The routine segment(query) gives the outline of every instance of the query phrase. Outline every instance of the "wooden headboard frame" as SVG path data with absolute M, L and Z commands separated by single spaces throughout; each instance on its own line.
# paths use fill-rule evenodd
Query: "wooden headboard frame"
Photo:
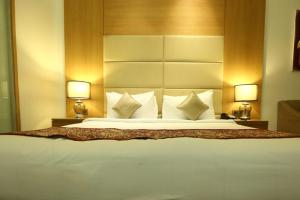
M 215 110 L 217 115 L 222 112 L 223 69 L 223 55 L 224 41 L 223 36 L 148 36 L 112 35 L 108 36 L 104 36 L 104 91 L 128 92 L 133 94 L 147 91 L 154 90 L 156 95 L 159 106 L 161 112 L 162 98 L 164 94 L 177 96 L 180 95 L 186 95 L 191 91 L 201 92 L 210 89 L 214 89 L 214 102 Z M 106 102 L 103 109 L 106 114 Z

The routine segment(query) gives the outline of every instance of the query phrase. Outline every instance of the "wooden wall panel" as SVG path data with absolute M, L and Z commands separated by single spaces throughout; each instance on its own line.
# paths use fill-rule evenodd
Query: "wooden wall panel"
M 65 46 L 66 80 L 80 80 L 92 82 L 91 96 L 91 100 L 85 101 L 89 113 L 88 117 L 99 117 L 103 116 L 103 61 L 103 0 L 65 0 Z M 71 100 L 67 100 L 67 116 L 72 117 L 75 116 L 72 107 L 74 102 Z
M 224 67 L 224 75 L 223 110 L 225 112 L 231 113 L 232 110 L 238 108 L 239 103 L 233 103 L 234 97 L 234 92 L 233 85 L 249 83 L 255 83 L 259 84 L 259 100 L 253 103 L 252 118 L 260 118 L 260 102 L 262 78 L 263 66 L 264 40 L 265 7 L 265 0 L 226 0 L 225 17 L 225 34 Z
M 224 35 L 224 14 L 225 0 L 125 0 L 104 0 L 104 34 L 111 35 L 131 35 L 179 35 Z
M 234 94 L 233 85 L 245 83 L 258 83 L 261 89 L 263 62 L 264 25 L 265 9 L 265 0 L 152 0 L 91 0 L 87 1 L 83 0 L 65 0 L 65 33 L 66 55 L 66 74 L 67 80 L 73 79 L 90 81 L 93 83 L 92 94 L 92 98 L 87 104 L 89 111 L 89 116 L 103 116 L 103 95 L 102 40 L 104 34 L 123 35 L 127 34 L 138 35 L 225 35 L 224 66 L 224 84 L 223 111 L 231 113 L 232 110 L 237 108 L 239 104 L 233 102 L 233 98 Z M 253 117 L 258 118 L 260 115 L 260 97 L 258 102 L 253 103 Z M 67 116 L 73 116 L 72 105 L 70 100 L 68 100 Z M 262 91 L 259 90 L 259 97 Z

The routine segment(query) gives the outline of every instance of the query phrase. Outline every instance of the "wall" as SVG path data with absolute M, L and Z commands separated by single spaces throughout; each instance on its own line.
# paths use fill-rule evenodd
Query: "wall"
M 88 117 L 103 117 L 103 103 L 104 105 L 103 96 L 103 52 L 103 0 L 91 0 L 87 1 L 81 0 L 65 0 L 64 12 L 65 18 L 65 55 L 66 77 L 67 80 L 77 80 L 91 82 L 91 99 L 84 101 L 88 110 Z M 73 117 L 75 116 L 73 109 L 74 100 L 68 99 L 67 102 L 67 117 Z
M 51 118 L 58 117 L 65 117 L 65 84 L 64 61 L 64 6 L 64 0 L 16 0 L 15 8 L 16 18 L 16 35 L 18 62 L 19 88 L 21 127 L 22 130 L 26 130 L 44 128 L 51 126 Z
M 66 75 L 67 79 L 80 79 L 88 81 L 92 81 L 96 78 L 96 90 L 100 95 L 93 98 L 87 102 L 88 106 L 92 111 L 88 116 L 101 116 L 102 110 L 95 112 L 95 108 L 99 110 L 102 105 L 103 108 L 103 90 L 100 88 L 103 77 L 101 59 L 86 52 L 101 52 L 98 47 L 101 47 L 102 41 L 99 37 L 103 35 L 198 35 L 224 35 L 225 28 L 225 45 L 224 78 L 225 91 L 223 101 L 223 111 L 230 113 L 238 104 L 233 104 L 233 85 L 237 84 L 254 83 L 261 84 L 262 77 L 263 55 L 265 0 L 163 0 L 130 0 L 126 1 L 122 0 L 92 0 L 88 1 L 76 0 L 65 0 L 66 61 Z M 253 118 L 260 118 L 260 98 L 253 106 Z M 87 74 L 85 77 L 83 71 L 97 71 L 101 72 L 91 78 Z M 72 102 L 68 100 L 67 110 L 68 116 L 73 116 L 72 106 Z M 98 13 L 103 12 L 103 16 L 94 15 L 98 8 Z M 99 32 L 98 37 L 94 34 Z M 74 50 L 74 46 L 79 50 Z M 94 16 L 93 20 L 90 18 Z M 101 28 L 103 32 L 98 29 Z
M 107 35 L 182 35 L 224 35 L 224 14 L 225 0 L 125 0 L 104 0 L 104 34 Z
M 13 85 L 12 56 L 11 36 L 10 15 L 10 5 L 9 0 L 1 0 L 0 3 L 0 62 L 0 132 L 6 132 L 14 130 L 16 128 L 14 110 L 14 96 Z
M 297 8 L 300 9 L 300 0 L 294 0 L 284 1 L 280 0 L 267 0 L 266 12 L 265 45 L 265 57 L 263 83 L 262 108 L 262 119 L 269 120 L 269 127 L 273 130 L 275 130 L 277 126 L 277 105 L 279 100 L 285 100 L 300 99 L 300 72 L 292 72 L 292 68 L 294 33 L 294 22 Z
M 89 117 L 103 117 L 103 103 L 104 97 L 103 92 L 102 39 L 103 34 L 125 35 L 127 34 L 136 35 L 164 35 L 168 34 L 185 35 L 224 35 L 224 12 L 225 0 L 163 0 L 165 1 L 157 0 L 91 0 L 87 1 L 79 0 L 65 0 L 65 46 L 66 68 L 66 76 L 67 80 L 74 79 L 92 82 L 91 100 L 85 101 L 89 112 Z M 67 99 L 67 115 L 70 117 L 74 116 L 72 105 L 73 101 Z
M 234 85 L 243 84 L 258 84 L 259 88 L 258 95 L 258 101 L 252 102 L 252 109 L 251 118 L 260 118 L 260 107 L 261 87 L 263 67 L 264 36 L 265 6 L 265 0 L 226 0 L 225 19 L 224 54 L 224 80 L 223 103 L 223 111 L 229 113 L 237 109 L 241 103 L 234 103 Z

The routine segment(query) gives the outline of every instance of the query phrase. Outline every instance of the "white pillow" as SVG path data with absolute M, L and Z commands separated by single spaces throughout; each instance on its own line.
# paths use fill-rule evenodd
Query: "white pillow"
M 130 95 L 138 102 L 143 105 L 138 109 L 135 112 L 131 117 L 131 119 L 156 119 L 158 114 L 158 108 L 155 96 L 153 90 L 152 92 L 148 92 L 134 95 Z M 107 101 L 107 118 L 118 118 L 118 114 L 112 109 L 113 107 L 119 100 L 122 96 L 122 94 L 114 92 L 108 92 L 106 93 Z
M 177 109 L 177 106 L 184 101 L 187 97 L 188 96 L 170 96 L 164 95 L 163 99 L 162 116 L 163 119 L 187 119 L 183 112 L 181 110 Z M 207 91 L 197 94 L 197 95 L 209 108 L 199 116 L 199 120 L 210 119 L 215 119 L 215 113 L 213 105 L 213 90 L 207 90 Z

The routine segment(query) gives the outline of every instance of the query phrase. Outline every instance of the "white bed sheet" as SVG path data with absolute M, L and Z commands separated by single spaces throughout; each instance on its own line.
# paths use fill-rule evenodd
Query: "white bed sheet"
M 133 200 L 280 200 L 300 200 L 300 139 L 245 139 L 225 140 L 186 138 L 177 138 L 157 140 L 138 140 L 122 141 L 100 140 L 80 142 L 63 139 L 53 139 L 16 136 L 0 136 L 0 199 L 7 200 Z M 89 120 L 82 124 L 72 126 L 94 126 L 98 123 L 103 124 L 104 120 Z M 129 128 L 121 123 L 118 128 Z M 206 123 L 199 122 L 196 126 L 201 126 Z M 226 121 L 221 124 L 232 124 L 232 122 Z M 126 122 L 131 125 L 138 122 Z M 211 124 L 222 123 L 219 121 Z
M 190 120 L 177 120 L 155 119 L 120 119 L 98 118 L 90 118 L 83 121 L 83 123 L 74 124 L 65 126 L 66 127 L 92 128 L 107 128 L 130 129 L 248 129 L 250 128 L 245 126 L 239 125 L 232 120 L 198 120 L 194 121 Z

